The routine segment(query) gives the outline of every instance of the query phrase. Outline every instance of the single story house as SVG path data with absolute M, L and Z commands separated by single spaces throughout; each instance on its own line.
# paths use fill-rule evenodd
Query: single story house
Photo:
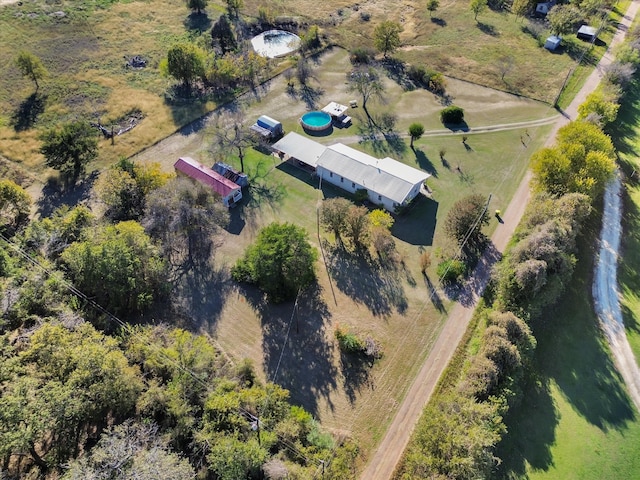
M 593 41 L 597 38 L 598 30 L 597 28 L 588 25 L 584 25 L 579 28 L 577 34 L 577 38 L 588 41 Z
M 354 194 L 359 190 L 366 190 L 370 201 L 392 212 L 401 206 L 407 205 L 418 195 L 425 181 L 430 175 L 423 171 L 409 166 L 388 157 L 379 159 L 340 143 L 329 146 L 324 146 L 312 140 L 292 132 L 273 145 L 274 150 L 314 170 L 322 182 L 328 182 L 344 190 Z
M 263 115 L 258 118 L 258 120 L 249 128 L 254 132 L 258 134 L 264 138 L 268 140 L 273 140 L 278 138 L 282 136 L 284 132 L 281 122 L 278 121 L 266 115 Z
M 546 40 L 544 47 L 545 48 L 551 51 L 555 51 L 560 46 L 562 39 L 560 36 L 550 35 Z
M 177 174 L 185 176 L 197 181 L 209 187 L 221 196 L 223 204 L 227 207 L 234 207 L 242 198 L 242 192 L 240 186 L 204 165 L 189 157 L 180 157 L 173 166 Z

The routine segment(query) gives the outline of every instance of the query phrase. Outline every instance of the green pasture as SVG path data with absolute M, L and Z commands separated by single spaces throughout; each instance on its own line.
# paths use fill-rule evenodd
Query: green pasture
M 640 85 L 637 80 L 629 89 L 620 109 L 617 121 L 611 133 L 619 155 L 625 186 L 623 222 L 624 234 L 622 238 L 622 250 L 618 268 L 619 286 L 622 296 L 622 308 L 628 339 L 637 359 L 640 359 L 640 282 L 638 274 L 640 270 L 640 173 L 640 162 L 638 158 L 640 151 Z
M 538 342 L 535 360 L 535 381 L 525 389 L 522 403 L 505 418 L 508 432 L 496 452 L 503 461 L 494 478 L 515 479 L 573 479 L 636 478 L 640 477 L 640 458 L 637 453 L 640 442 L 640 419 L 625 389 L 624 382 L 615 368 L 607 342 L 600 330 L 591 306 L 590 290 L 592 263 L 588 258 L 592 256 L 593 235 L 597 235 L 597 225 L 592 225 L 591 231 L 583 242 L 580 260 L 571 285 L 555 307 L 546 310 L 533 329 Z

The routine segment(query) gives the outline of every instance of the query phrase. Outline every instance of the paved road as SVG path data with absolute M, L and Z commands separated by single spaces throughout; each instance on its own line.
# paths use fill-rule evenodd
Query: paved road
M 361 480 L 389 480 L 393 473 L 407 445 L 412 432 L 442 373 L 446 367 L 467 328 L 475 307 L 456 304 L 452 310 L 439 337 L 408 392 L 385 436 L 361 476 Z M 599 84 L 603 69 L 613 61 L 612 48 L 622 40 L 638 10 L 640 0 L 634 0 L 628 9 L 607 51 L 594 71 L 556 124 L 546 145 L 553 145 L 557 130 L 576 117 L 578 107 Z M 503 252 L 523 214 L 531 196 L 529 186 L 531 174 L 526 174 L 503 216 L 504 223 L 498 226 L 492 237 L 492 241 L 498 251 Z M 476 299 L 486 286 L 493 261 L 486 255 L 470 278 L 468 297 Z

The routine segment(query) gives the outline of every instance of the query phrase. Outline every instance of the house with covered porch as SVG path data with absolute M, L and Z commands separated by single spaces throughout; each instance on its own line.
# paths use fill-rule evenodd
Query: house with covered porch
M 365 190 L 370 201 L 392 212 L 409 203 L 418 195 L 425 181 L 430 175 L 424 171 L 414 168 L 388 157 L 379 159 L 341 143 L 325 146 L 292 131 L 272 147 L 281 157 L 315 172 L 319 178 L 319 182 L 327 182 L 353 194 L 360 190 Z

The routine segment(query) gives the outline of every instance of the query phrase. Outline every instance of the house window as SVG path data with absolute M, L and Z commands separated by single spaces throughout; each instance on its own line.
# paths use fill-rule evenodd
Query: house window
M 328 176 L 333 177 L 333 172 L 330 172 L 330 175 Z
M 380 195 L 378 195 L 378 200 L 381 201 L 382 200 L 382 196 Z
M 344 178 L 342 176 L 340 181 L 341 181 L 342 184 L 344 182 Z
M 355 186 L 355 182 L 352 182 L 352 188 L 355 188 L 356 184 Z

